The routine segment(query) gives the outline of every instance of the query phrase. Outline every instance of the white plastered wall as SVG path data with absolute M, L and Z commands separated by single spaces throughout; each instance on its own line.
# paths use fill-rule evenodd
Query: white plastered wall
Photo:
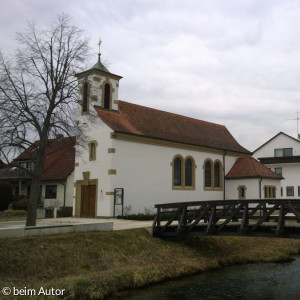
M 230 200 L 234 199 L 232 200 L 238 199 L 238 187 L 241 186 L 245 186 L 246 188 L 246 199 L 264 199 L 264 186 L 275 186 L 276 188 L 276 198 L 280 198 L 280 180 L 276 179 L 256 178 L 250 178 L 248 179 L 235 179 L 227 180 L 226 183 L 226 199 Z
M 298 198 L 300 195 L 298 195 L 298 186 L 300 186 L 300 163 L 279 163 L 277 164 L 267 164 L 266 166 L 270 168 L 273 171 L 275 171 L 275 168 L 282 168 L 282 175 L 284 178 L 281 182 L 281 186 L 283 190 L 282 198 Z M 300 142 L 282 133 L 273 139 L 256 151 L 253 155 L 254 158 L 270 157 L 274 157 L 274 149 L 285 148 L 293 148 L 293 155 L 295 156 L 300 155 Z M 287 196 L 286 189 L 289 185 L 290 186 L 294 187 L 294 196 Z M 277 191 L 277 197 L 281 196 L 280 190 Z
M 116 140 L 112 141 L 117 153 L 113 154 L 112 164 L 112 168 L 116 170 L 116 175 L 111 175 L 112 183 L 112 188 L 124 188 L 125 198 L 124 206 L 128 209 L 131 206 L 131 213 L 144 213 L 142 212 L 153 210 L 155 204 L 173 202 L 177 202 L 209 200 L 222 200 L 224 197 L 224 190 L 218 191 L 208 191 L 204 190 L 204 173 L 203 166 L 205 159 L 209 158 L 213 161 L 218 160 L 223 164 L 223 155 L 219 154 L 189 150 L 166 147 L 157 145 L 153 145 Z M 190 156 L 194 158 L 196 166 L 195 173 L 195 190 L 172 190 L 172 163 L 174 156 L 179 154 L 184 157 Z M 229 171 L 235 161 L 235 157 L 225 156 L 225 174 Z

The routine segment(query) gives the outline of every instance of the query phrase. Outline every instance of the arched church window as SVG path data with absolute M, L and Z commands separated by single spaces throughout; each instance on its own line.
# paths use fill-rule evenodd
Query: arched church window
M 173 174 L 173 178 L 174 186 L 181 186 L 181 173 L 182 165 L 182 161 L 178 156 L 177 159 L 176 157 L 174 161 Z
M 205 179 L 204 177 L 205 182 L 204 186 L 207 187 L 212 187 L 212 162 L 209 160 L 208 159 L 205 163 L 204 167 L 205 175 Z
M 215 162 L 214 167 L 214 187 L 221 187 L 221 166 L 220 162 Z
M 185 164 L 185 186 L 192 186 L 192 163 L 191 159 L 186 159 Z
M 111 91 L 110 85 L 106 83 L 104 87 L 104 108 L 106 109 L 110 109 L 111 107 L 110 101 L 111 103 L 110 96 L 110 89 Z

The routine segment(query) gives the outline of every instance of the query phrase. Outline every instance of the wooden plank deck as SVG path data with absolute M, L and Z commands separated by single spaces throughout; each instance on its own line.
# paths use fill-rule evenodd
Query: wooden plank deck
M 287 199 L 252 199 L 250 200 L 225 200 L 185 202 L 161 204 L 155 205 L 157 212 L 153 224 L 153 236 L 159 237 L 202 235 L 235 235 L 258 236 L 276 236 L 300 238 L 300 199 L 293 200 Z

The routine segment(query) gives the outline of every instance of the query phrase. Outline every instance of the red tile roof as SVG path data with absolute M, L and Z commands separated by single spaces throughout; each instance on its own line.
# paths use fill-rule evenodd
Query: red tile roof
M 65 137 L 58 139 L 49 139 L 48 142 L 44 163 L 44 170 L 42 176 L 42 180 L 64 180 L 73 172 L 75 164 L 75 147 L 76 137 Z M 36 141 L 34 144 L 18 156 L 15 161 L 33 160 L 35 156 L 35 152 L 40 141 Z
M 229 151 L 237 152 L 250 155 L 250 152 L 239 144 L 230 133 L 225 126 L 179 115 L 126 102 L 122 101 L 118 101 L 118 111 L 106 110 L 100 107 L 94 106 L 97 112 L 102 121 L 106 123 L 111 129 L 118 133 L 123 133 L 152 138 L 168 141 L 181 143 Z
M 252 178 L 262 178 L 279 179 L 283 179 L 283 177 L 277 174 L 256 160 L 255 159 L 251 157 L 246 157 L 248 158 L 239 158 L 228 173 L 225 178 L 228 179 Z

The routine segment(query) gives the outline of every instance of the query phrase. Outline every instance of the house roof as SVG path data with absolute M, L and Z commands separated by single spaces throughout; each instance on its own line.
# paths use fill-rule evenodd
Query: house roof
M 109 73 L 111 72 L 104 66 L 105 65 L 101 62 L 100 55 L 98 55 L 98 60 L 96 64 L 92 66 L 93 67 L 89 70 L 96 70 L 103 71 Z
M 300 143 L 300 141 L 297 139 L 283 132 L 280 132 L 273 137 L 260 146 L 254 151 L 252 152 L 254 153 L 258 151 L 258 150 L 262 148 L 271 141 L 276 138 L 280 135 L 283 135 L 299 143 Z
M 118 101 L 118 111 L 106 110 L 97 106 L 94 106 L 101 120 L 117 133 L 124 133 L 139 136 L 158 139 L 168 141 L 217 149 L 242 153 L 250 156 L 250 152 L 239 144 L 230 133 L 225 126 L 192 118 L 151 108 L 122 101 Z
M 96 63 L 89 69 L 82 72 L 76 74 L 77 77 L 80 78 L 86 76 L 91 72 L 95 72 L 97 73 L 104 74 L 107 76 L 109 76 L 117 79 L 121 79 L 122 77 L 118 75 L 111 73 L 101 61 L 100 56 L 98 56 L 98 59 Z
M 255 159 L 251 157 L 246 157 L 248 158 L 239 158 L 228 173 L 225 178 L 228 179 L 254 178 L 260 178 L 279 179 L 283 179 L 283 177 L 282 176 L 277 174 L 259 162 Z
M 76 137 L 62 137 L 64 138 L 53 139 L 49 139 L 47 145 L 44 163 L 44 170 L 42 176 L 42 180 L 64 180 L 73 172 L 75 164 L 75 147 Z M 37 148 L 39 144 L 39 141 L 36 141 L 26 150 L 17 157 L 14 161 L 19 161 L 34 160 L 36 155 Z

